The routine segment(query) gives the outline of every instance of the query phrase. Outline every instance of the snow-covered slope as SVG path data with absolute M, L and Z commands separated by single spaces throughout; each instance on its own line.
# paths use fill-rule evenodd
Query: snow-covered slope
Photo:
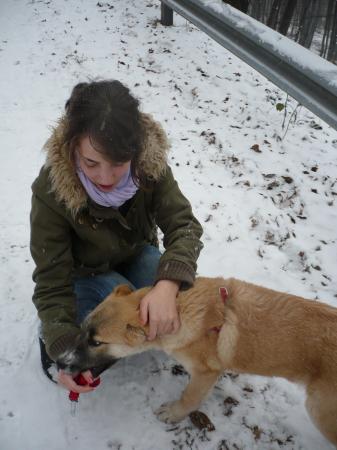
M 37 340 L 37 317 L 31 301 L 33 264 L 29 252 L 30 186 L 44 160 L 41 149 L 74 84 L 87 79 L 115 78 L 125 82 L 141 100 L 143 110 L 151 113 L 164 125 L 172 144 L 170 161 L 176 177 L 204 228 L 204 249 L 199 260 L 199 274 L 210 276 L 234 276 L 337 306 L 336 255 L 337 133 L 303 108 L 297 108 L 293 101 L 258 74 L 182 19 L 175 17 L 175 27 L 165 29 L 157 22 L 160 15 L 159 1 L 114 0 L 109 2 L 77 0 L 2 0 L 0 7 L 0 130 L 1 134 L 0 271 L 0 448 L 5 450 L 116 449 L 130 450 L 203 449 L 233 449 L 260 450 L 283 449 L 328 450 L 332 448 L 312 425 L 304 408 L 304 394 L 301 388 L 283 380 L 225 374 L 202 407 L 217 429 L 212 432 L 198 431 L 188 419 L 176 426 L 168 426 L 158 421 L 152 412 L 164 401 L 176 398 L 186 382 L 186 374 L 174 375 L 174 362 L 157 353 L 144 354 L 122 361 L 102 377 L 102 385 L 93 393 L 81 396 L 75 417 L 71 416 L 67 393 L 49 382 L 40 370 Z

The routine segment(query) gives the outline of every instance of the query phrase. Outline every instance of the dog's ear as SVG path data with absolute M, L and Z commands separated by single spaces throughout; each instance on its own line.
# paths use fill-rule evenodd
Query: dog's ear
M 146 341 L 147 337 L 145 330 L 140 326 L 135 326 L 127 323 L 126 328 L 126 336 L 127 342 L 131 345 L 139 345 Z
M 118 285 L 113 291 L 116 296 L 121 296 L 128 295 L 132 292 L 133 292 L 129 285 L 125 284 L 121 284 L 123 285 Z

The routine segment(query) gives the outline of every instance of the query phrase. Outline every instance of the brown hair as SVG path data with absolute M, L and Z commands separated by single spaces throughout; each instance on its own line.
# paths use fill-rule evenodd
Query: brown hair
M 131 173 L 134 180 L 139 186 L 146 187 L 149 178 L 137 166 L 144 143 L 144 135 L 139 108 L 139 101 L 131 94 L 129 89 L 117 80 L 105 80 L 77 84 L 73 89 L 70 97 L 65 104 L 66 114 L 66 122 L 65 139 L 72 151 L 79 138 L 84 134 L 88 134 L 94 148 L 105 155 L 109 159 L 114 162 L 122 162 L 131 161 Z

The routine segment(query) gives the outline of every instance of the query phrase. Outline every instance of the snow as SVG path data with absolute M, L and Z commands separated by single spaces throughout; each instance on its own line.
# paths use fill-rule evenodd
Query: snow
M 173 361 L 159 353 L 148 353 L 125 359 L 103 375 L 101 386 L 91 394 L 81 395 L 75 417 L 71 416 L 67 392 L 49 382 L 41 372 L 37 336 L 38 321 L 31 300 L 33 288 L 31 277 L 33 266 L 29 251 L 30 186 L 45 158 L 41 149 L 74 84 L 87 79 L 116 78 L 127 84 L 142 102 L 142 108 L 163 123 L 171 142 L 170 163 L 181 188 L 192 204 L 194 212 L 204 227 L 204 248 L 199 259 L 198 274 L 210 276 L 232 276 L 337 306 L 336 259 L 336 232 L 337 226 L 336 197 L 337 133 L 305 108 L 296 108 L 296 103 L 264 78 L 181 18 L 175 16 L 175 26 L 167 29 L 158 24 L 160 5 L 156 0 L 135 1 L 93 2 L 75 0 L 2 0 L 0 7 L 0 84 L 1 88 L 0 125 L 2 141 L 0 222 L 0 286 L 0 379 L 0 448 L 5 450 L 114 449 L 130 450 L 173 449 L 285 449 L 328 450 L 332 448 L 312 424 L 305 410 L 303 389 L 284 380 L 224 374 L 201 408 L 216 426 L 214 432 L 200 432 L 187 419 L 174 427 L 158 421 L 153 413 L 163 402 L 177 398 L 186 382 L 186 375 L 172 375 Z M 275 107 L 278 103 L 287 105 L 281 112 Z

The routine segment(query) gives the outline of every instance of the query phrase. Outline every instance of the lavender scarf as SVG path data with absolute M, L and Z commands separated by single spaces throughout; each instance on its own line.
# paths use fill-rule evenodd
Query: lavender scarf
M 102 206 L 107 207 L 119 208 L 123 204 L 129 199 L 134 196 L 138 189 L 133 180 L 129 169 L 128 171 L 122 178 L 118 184 L 112 191 L 108 192 L 104 192 L 100 191 L 92 181 L 88 178 L 77 164 L 76 171 L 79 178 L 85 190 L 91 199 L 96 203 Z

